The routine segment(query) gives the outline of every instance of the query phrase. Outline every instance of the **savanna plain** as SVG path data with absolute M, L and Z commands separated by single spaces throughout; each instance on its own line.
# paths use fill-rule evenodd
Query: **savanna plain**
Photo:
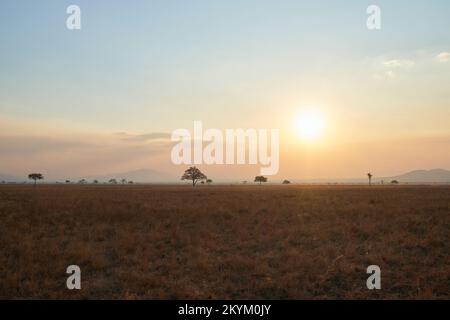
M 7 299 L 450 299 L 450 186 L 305 186 L 297 185 L 197 186 L 103 185 L 38 185 L 0 185 L 0 298 Z M 81 268 L 82 290 L 67 290 L 66 285 L 66 267 L 77 264 Z M 381 269 L 381 290 L 368 290 L 366 268 L 377 264 Z

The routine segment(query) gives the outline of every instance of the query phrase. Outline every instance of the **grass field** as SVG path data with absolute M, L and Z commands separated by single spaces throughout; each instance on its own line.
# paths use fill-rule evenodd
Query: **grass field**
M 182 299 L 321 299 L 325 298 L 352 299 L 450 299 L 450 187 L 424 186 L 203 186 L 196 188 L 180 186 L 144 186 L 0 185 L 0 298 L 15 299 L 43 298 Z M 66 287 L 66 267 L 73 264 L 80 265 L 82 272 L 82 289 L 69 291 Z M 382 290 L 369 291 L 366 286 L 366 268 L 373 264 L 381 266 Z

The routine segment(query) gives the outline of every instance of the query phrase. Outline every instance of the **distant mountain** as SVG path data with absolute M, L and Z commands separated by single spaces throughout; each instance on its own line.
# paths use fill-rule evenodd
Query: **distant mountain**
M 418 183 L 422 182 L 423 183 L 450 183 L 450 171 L 443 169 L 435 169 L 431 170 L 418 170 L 412 171 L 398 176 L 387 178 L 391 180 L 396 180 L 400 182 Z
M 0 173 L 0 182 L 4 181 L 7 182 L 15 182 L 24 181 L 27 179 L 25 178 L 19 179 L 19 178 L 14 176 L 3 174 Z
M 107 182 L 114 177 L 119 183 L 121 179 L 126 179 L 127 181 L 131 181 L 141 183 L 169 183 L 178 182 L 177 177 L 172 175 L 165 172 L 161 172 L 149 169 L 142 169 L 138 170 L 118 173 L 113 173 L 105 175 L 87 177 L 87 181 L 97 180 L 101 182 Z
M 435 169 L 431 170 L 417 170 L 405 173 L 397 176 L 385 177 L 378 177 L 375 175 L 372 181 L 375 183 L 380 183 L 382 180 L 385 183 L 389 183 L 393 180 L 397 180 L 401 183 L 431 183 L 450 184 L 450 171 L 443 169 Z M 366 184 L 368 181 L 367 176 L 363 175 L 359 178 L 333 179 L 294 179 L 290 181 L 297 183 L 331 183 L 354 184 Z
M 96 180 L 100 182 L 107 182 L 114 177 L 118 182 L 122 179 L 139 183 L 180 183 L 180 176 L 165 172 L 162 172 L 149 169 L 142 169 L 138 170 L 118 173 L 113 173 L 105 175 L 92 176 L 70 179 L 75 182 L 83 178 L 89 181 Z M 433 169 L 431 170 L 415 170 L 401 175 L 389 177 L 380 177 L 374 176 L 373 181 L 375 183 L 379 183 L 383 180 L 386 184 L 393 180 L 397 180 L 401 183 L 433 183 L 450 184 L 450 171 L 443 169 Z M 348 179 L 292 179 L 292 183 L 346 183 L 353 184 L 366 183 L 367 179 L 365 176 L 360 178 Z M 5 174 L 0 174 L 0 184 L 2 181 L 9 182 L 23 182 L 28 180 L 25 176 L 21 178 Z M 46 182 L 51 182 L 54 180 L 46 180 Z M 227 179 L 222 182 L 230 182 Z M 60 179 L 59 181 L 65 181 Z

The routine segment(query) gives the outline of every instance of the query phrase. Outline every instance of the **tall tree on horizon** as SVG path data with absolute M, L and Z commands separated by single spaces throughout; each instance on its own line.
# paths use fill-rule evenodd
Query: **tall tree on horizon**
M 258 182 L 261 186 L 262 183 L 266 183 L 268 180 L 269 179 L 263 176 L 256 176 L 254 182 Z
M 205 180 L 207 179 L 207 176 L 200 171 L 199 169 L 194 166 L 195 167 L 190 167 L 190 168 L 186 170 L 181 178 L 181 180 L 191 180 L 192 182 L 192 186 L 195 187 L 195 186 L 198 181 Z
M 371 181 L 373 176 L 370 172 L 367 174 L 369 181 L 369 185 L 371 185 Z
M 43 180 L 44 178 L 44 176 L 40 173 L 32 173 L 28 175 L 28 179 L 33 180 L 34 180 L 34 185 L 36 185 L 38 179 L 39 180 Z

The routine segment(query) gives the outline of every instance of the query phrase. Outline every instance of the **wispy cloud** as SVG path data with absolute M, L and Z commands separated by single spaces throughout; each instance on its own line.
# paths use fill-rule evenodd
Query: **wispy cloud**
M 171 136 L 170 133 L 162 132 L 157 132 L 142 134 L 134 134 L 123 132 L 116 133 L 116 135 L 120 136 L 123 140 L 130 141 L 144 142 L 148 141 L 159 140 L 169 140 Z
M 450 52 L 443 52 L 439 53 L 436 57 L 437 62 L 442 63 L 446 63 L 450 61 Z
M 390 57 L 384 56 L 380 56 L 375 58 L 370 61 L 371 67 L 373 71 L 372 77 L 376 80 L 390 79 L 394 79 L 406 72 L 415 67 L 417 63 L 415 59 L 409 58 Z
M 386 77 L 391 78 L 391 79 L 396 77 L 396 75 L 394 71 L 390 70 L 385 72 Z
M 444 51 L 439 53 L 433 50 L 424 50 L 420 51 L 406 53 L 401 56 L 380 56 L 372 58 L 369 62 L 373 72 L 372 79 L 379 80 L 400 79 L 406 76 L 416 75 L 420 73 L 430 72 L 434 72 L 433 63 L 435 68 L 436 63 L 446 63 L 450 61 L 450 52 Z
M 125 171 L 144 168 L 149 168 L 153 165 L 157 166 L 161 163 L 171 163 L 169 158 L 171 142 L 167 140 L 154 140 L 150 143 L 142 137 L 131 140 L 124 139 L 116 134 L 88 134 L 75 136 L 67 134 L 61 134 L 57 136 L 27 135 L 0 135 L 0 163 L 2 163 L 2 173 L 9 173 L 19 176 L 25 176 L 27 171 L 38 171 L 44 173 L 47 178 L 60 179 L 64 177 L 82 176 L 88 174 L 101 174 L 106 172 Z M 152 134 L 147 139 L 155 139 L 164 135 Z
M 415 62 L 414 60 L 406 59 L 391 59 L 393 60 L 388 60 L 383 62 L 383 65 L 390 68 L 409 68 L 414 67 L 416 63 Z

